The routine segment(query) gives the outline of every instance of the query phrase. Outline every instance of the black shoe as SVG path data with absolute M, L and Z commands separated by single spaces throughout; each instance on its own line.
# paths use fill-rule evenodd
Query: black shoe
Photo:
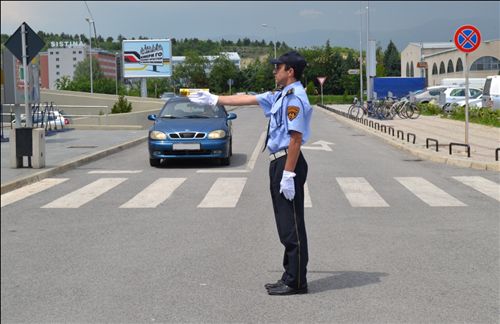
M 308 289 L 307 286 L 300 288 L 299 289 L 290 287 L 284 284 L 281 285 L 277 287 L 268 289 L 268 294 L 271 295 L 287 295 L 300 294 L 304 294 L 308 293 Z
M 265 288 L 268 290 L 272 288 L 275 288 L 280 286 L 284 284 L 284 283 L 281 279 L 279 280 L 275 283 L 269 283 L 265 284 Z

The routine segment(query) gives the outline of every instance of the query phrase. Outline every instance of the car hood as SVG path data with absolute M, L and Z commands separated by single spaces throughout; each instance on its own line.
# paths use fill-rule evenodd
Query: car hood
M 227 130 L 226 118 L 216 118 L 182 119 L 173 119 L 159 118 L 155 123 L 150 129 L 165 132 L 183 132 L 187 131 L 202 132 L 208 132 L 220 129 Z

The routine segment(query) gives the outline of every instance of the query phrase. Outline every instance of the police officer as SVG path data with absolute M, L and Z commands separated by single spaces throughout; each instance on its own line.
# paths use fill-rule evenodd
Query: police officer
M 270 62 L 275 65 L 274 74 L 276 82 L 281 90 L 274 92 L 267 92 L 255 96 L 248 95 L 219 96 L 202 91 L 188 97 L 191 101 L 203 104 L 240 105 L 260 105 L 269 121 L 266 142 L 266 146 L 270 153 L 269 157 L 270 161 L 269 173 L 270 177 L 270 188 L 277 228 L 280 239 L 285 248 L 283 262 L 284 272 L 279 280 L 275 283 L 266 284 L 265 287 L 270 295 L 286 295 L 307 293 L 307 282 L 306 278 L 308 258 L 307 238 L 304 220 L 304 185 L 307 175 L 308 165 L 299 148 L 309 139 L 312 110 L 303 86 L 299 81 L 306 65 L 305 59 L 295 51 L 291 51 Z

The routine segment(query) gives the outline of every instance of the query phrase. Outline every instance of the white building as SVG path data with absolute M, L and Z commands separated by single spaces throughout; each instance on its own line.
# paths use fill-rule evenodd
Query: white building
M 453 42 L 441 43 L 427 43 L 410 43 L 401 53 L 401 77 L 425 77 L 428 86 L 439 85 L 442 79 L 447 78 L 465 78 L 464 68 L 465 64 L 465 53 L 458 50 Z M 481 42 L 480 46 L 473 52 L 468 54 L 469 78 L 484 78 L 491 75 L 495 75 L 499 74 L 500 68 L 500 40 L 489 40 Z
M 47 50 L 48 64 L 48 84 L 50 89 L 56 89 L 55 83 L 57 79 L 61 78 L 63 76 L 68 76 L 72 80 L 77 63 L 83 61 L 87 54 L 86 46 L 76 46 L 74 47 L 52 47 Z

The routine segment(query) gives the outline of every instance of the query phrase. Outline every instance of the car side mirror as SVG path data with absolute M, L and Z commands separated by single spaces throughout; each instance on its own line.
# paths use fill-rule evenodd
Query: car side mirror
M 155 121 L 157 119 L 156 115 L 152 114 L 151 114 L 147 116 L 147 119 L 153 121 Z
M 227 120 L 232 120 L 237 118 L 237 115 L 234 113 L 229 113 L 227 117 Z

